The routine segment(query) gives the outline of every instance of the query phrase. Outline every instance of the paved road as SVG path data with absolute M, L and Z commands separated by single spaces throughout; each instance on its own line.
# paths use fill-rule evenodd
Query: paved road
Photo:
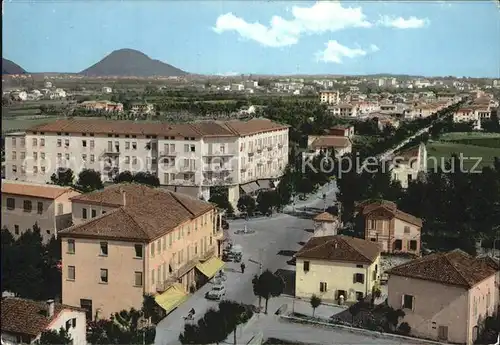
M 259 265 L 251 261 L 262 262 L 262 268 L 274 271 L 284 268 L 290 270 L 296 269 L 286 263 L 290 258 L 290 254 L 300 249 L 304 243 L 311 237 L 312 233 L 304 230 L 313 228 L 313 222 L 309 219 L 304 219 L 285 214 L 277 214 L 270 217 L 264 217 L 247 220 L 236 220 L 230 223 L 230 236 L 234 244 L 240 244 L 243 248 L 243 259 L 246 265 L 245 273 L 241 274 L 239 263 L 228 263 L 225 269 L 227 276 L 226 287 L 227 291 L 226 298 L 244 303 L 257 304 L 257 299 L 253 293 L 251 282 L 253 275 L 259 273 Z M 194 308 L 198 317 L 204 314 L 208 308 L 217 306 L 216 302 L 207 301 L 204 297 L 205 292 L 211 288 L 211 284 L 209 283 L 190 297 L 190 299 L 180 306 L 159 323 L 157 327 L 156 345 L 178 344 L 178 337 L 184 326 L 183 317 L 187 315 L 190 309 Z M 297 202 L 295 207 L 317 207 L 322 209 L 325 203 L 322 198 L 323 193 L 327 194 L 326 201 L 328 207 L 335 199 L 336 185 L 334 181 L 328 185 L 324 186 L 307 200 Z M 235 231 L 243 229 L 245 226 L 254 233 L 250 234 L 234 234 Z M 288 256 L 278 255 L 279 251 L 289 251 Z

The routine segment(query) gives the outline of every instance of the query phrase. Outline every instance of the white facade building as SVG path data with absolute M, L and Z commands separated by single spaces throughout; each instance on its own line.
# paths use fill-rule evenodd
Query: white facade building
M 61 120 L 48 124 L 33 127 L 24 134 L 7 135 L 5 139 L 6 165 L 6 179 L 44 183 L 50 182 L 50 176 L 60 168 L 71 168 L 76 176 L 82 169 L 93 169 L 100 172 L 103 182 L 111 182 L 121 171 L 149 172 L 158 177 L 160 184 L 171 190 L 209 199 L 210 187 L 221 186 L 228 188 L 229 201 L 236 204 L 241 193 L 254 193 L 260 189 L 267 188 L 280 177 L 288 162 L 288 126 L 279 124 L 266 119 L 253 119 L 248 121 L 206 122 L 170 125 L 163 123 L 138 123 L 98 120 Z
M 325 103 L 330 105 L 334 105 L 339 103 L 340 99 L 340 96 L 339 91 L 321 91 L 320 94 L 320 101 L 321 103 Z

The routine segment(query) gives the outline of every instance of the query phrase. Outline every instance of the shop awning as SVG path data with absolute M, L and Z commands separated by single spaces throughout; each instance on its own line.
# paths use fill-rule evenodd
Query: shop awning
M 161 294 L 156 296 L 155 299 L 156 303 L 164 309 L 168 313 L 177 307 L 181 304 L 188 299 L 188 295 L 185 291 L 183 287 L 178 283 L 174 283 L 173 285 L 169 287 L 166 291 Z
M 260 187 L 260 189 L 269 189 L 273 188 L 273 187 L 270 180 L 264 179 L 257 181 Z
M 208 260 L 202 263 L 199 263 L 196 267 L 198 270 L 208 278 L 210 278 L 214 277 L 217 272 L 224 266 L 224 262 L 218 258 L 217 257 L 213 257 Z

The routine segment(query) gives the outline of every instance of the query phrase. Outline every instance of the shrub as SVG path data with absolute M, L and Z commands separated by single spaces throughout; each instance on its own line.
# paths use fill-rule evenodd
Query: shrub
M 397 334 L 398 333 L 402 335 L 409 335 L 411 331 L 411 327 L 407 322 L 403 322 L 398 326 L 397 330 Z

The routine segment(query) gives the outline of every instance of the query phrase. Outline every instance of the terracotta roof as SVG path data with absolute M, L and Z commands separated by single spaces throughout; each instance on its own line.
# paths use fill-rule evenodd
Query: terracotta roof
M 250 120 L 246 121 L 235 120 L 224 122 L 224 125 L 240 136 L 242 136 L 264 132 L 276 130 L 280 130 L 289 128 L 290 126 L 277 123 L 272 121 L 265 118 L 255 118 Z
M 72 237 L 105 238 L 109 239 L 132 240 L 148 242 L 162 236 L 188 220 L 193 219 L 213 209 L 212 204 L 181 194 L 158 188 L 132 183 L 124 183 L 111 186 L 103 190 L 77 196 L 71 199 L 73 202 L 115 207 L 117 209 L 83 223 L 63 230 L 59 232 L 60 236 Z
M 370 263 L 374 262 L 380 253 L 380 249 L 377 243 L 357 238 L 339 235 L 334 236 L 312 237 L 296 255 L 297 258 L 312 259 L 331 261 L 357 262 Z
M 361 211 L 363 216 L 366 216 L 378 210 L 382 209 L 389 212 L 392 216 L 396 218 L 419 227 L 422 227 L 422 220 L 410 214 L 404 212 L 398 209 L 395 203 L 389 201 L 383 200 L 378 201 L 370 202 L 366 204 L 358 206 Z
M 52 317 L 48 317 L 48 309 L 45 301 L 36 301 L 12 297 L 4 297 L 1 301 L 1 321 L 0 328 L 2 333 L 7 332 L 33 336 L 36 337 L 49 326 L 49 325 L 63 310 L 84 311 L 83 309 L 57 303 L 54 304 L 54 314 Z
M 334 222 L 336 221 L 336 217 L 335 217 L 331 214 L 328 212 L 324 212 L 317 215 L 313 218 L 313 221 L 322 222 Z
M 176 124 L 145 122 L 121 121 L 110 121 L 98 119 L 81 120 L 69 119 L 71 120 L 63 119 L 52 122 L 31 127 L 28 131 L 33 132 L 57 132 L 80 133 L 95 133 L 108 134 L 106 133 L 141 135 L 149 135 L 166 136 L 183 137 L 228 136 L 246 135 L 275 130 L 288 128 L 290 126 L 279 124 L 267 119 L 261 119 L 252 119 L 248 121 L 233 120 L 226 122 L 201 122 L 180 124 Z
M 387 274 L 432 281 L 445 284 L 465 287 L 469 288 L 494 274 L 497 270 L 485 260 L 475 258 L 458 249 L 450 252 L 432 254 L 395 267 L 386 272 Z
M 351 141 L 348 137 L 340 136 L 320 136 L 315 139 L 311 145 L 314 148 L 321 148 L 330 147 L 337 148 L 335 147 L 343 148 L 347 147 L 351 145 Z
M 38 184 L 30 183 L 14 181 L 2 180 L 1 187 L 1 192 L 6 194 L 10 194 L 22 196 L 28 196 L 47 199 L 55 199 L 67 192 L 73 191 L 76 192 L 72 188 L 68 187 L 54 186 L 56 185 Z

